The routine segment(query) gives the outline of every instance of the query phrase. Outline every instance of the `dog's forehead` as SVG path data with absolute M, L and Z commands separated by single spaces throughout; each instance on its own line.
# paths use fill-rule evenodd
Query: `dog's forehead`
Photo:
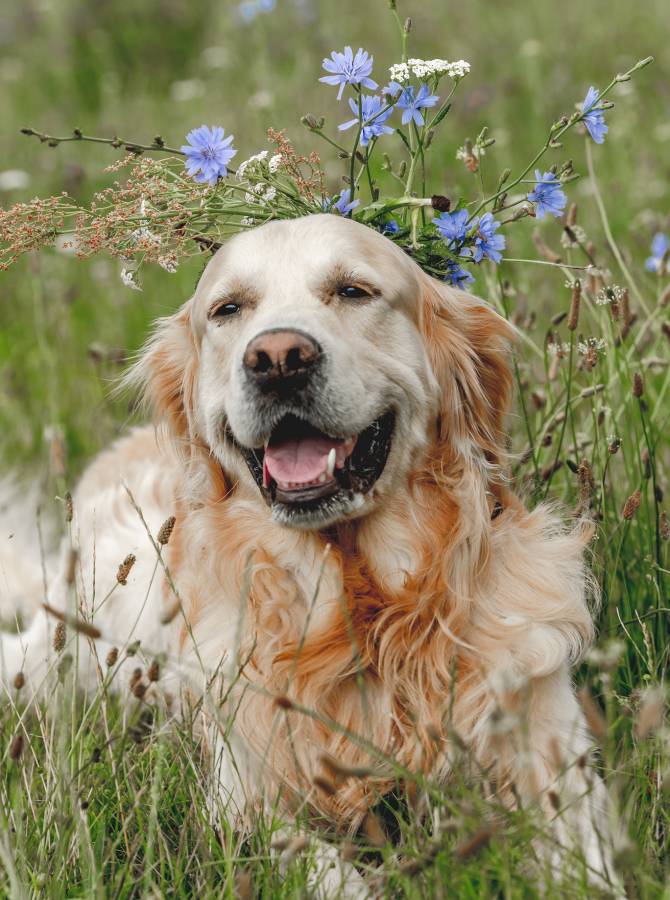
M 326 278 L 334 269 L 343 270 L 357 276 L 387 283 L 379 286 L 410 295 L 416 291 L 416 278 L 411 261 L 388 239 L 366 226 L 332 214 L 318 214 L 292 220 L 275 221 L 236 236 L 220 249 L 209 263 L 198 284 L 197 295 L 209 297 L 224 292 L 230 286 L 244 285 L 262 295 L 282 284 L 294 287 L 317 282 L 319 278 Z

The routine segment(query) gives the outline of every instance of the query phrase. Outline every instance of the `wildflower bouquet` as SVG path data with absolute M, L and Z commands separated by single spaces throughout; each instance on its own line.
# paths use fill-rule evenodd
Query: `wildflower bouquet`
M 56 137 L 27 128 L 22 131 L 53 147 L 65 141 L 96 141 L 127 152 L 107 170 L 120 178 L 83 208 L 66 195 L 18 204 L 0 213 L 0 267 L 5 268 L 23 253 L 53 243 L 57 236 L 81 258 L 104 251 L 122 260 L 121 278 L 128 287 L 139 289 L 141 265 L 154 262 L 173 273 L 185 255 L 216 249 L 227 236 L 274 219 L 291 218 L 321 211 L 351 217 L 381 231 L 408 251 L 427 272 L 461 288 L 473 280 L 472 268 L 487 260 L 498 265 L 507 246 L 507 227 L 527 217 L 562 216 L 568 203 L 565 189 L 578 176 L 570 159 L 562 158 L 562 139 L 571 129 L 584 128 L 595 142 L 602 143 L 608 131 L 604 113 L 613 105 L 606 99 L 612 88 L 652 61 L 650 56 L 614 79 L 602 90 L 590 87 L 582 103 L 550 126 L 543 145 L 519 174 L 502 171 L 492 192 L 486 194 L 481 176 L 477 198 L 449 198 L 431 193 L 430 148 L 437 129 L 445 125 L 457 89 L 470 71 L 469 62 L 408 58 L 409 19 L 402 23 L 393 0 L 388 3 L 401 37 L 401 61 L 390 66 L 388 83 L 382 86 L 373 78 L 373 58 L 365 49 L 334 51 L 323 62 L 323 84 L 334 87 L 346 110 L 335 132 L 329 131 L 323 118 L 308 114 L 301 121 L 311 134 L 325 142 L 343 163 L 342 188 L 329 197 L 318 154 L 299 155 L 282 131 L 268 130 L 272 150 L 262 150 L 232 168 L 237 150 L 222 126 L 193 128 L 182 147 L 169 147 L 159 134 L 149 143 L 85 136 L 78 128 L 68 137 Z M 481 159 L 494 142 L 485 127 L 474 142 L 467 140 L 457 155 L 471 172 L 481 174 Z M 391 161 L 394 145 L 401 157 L 398 163 Z

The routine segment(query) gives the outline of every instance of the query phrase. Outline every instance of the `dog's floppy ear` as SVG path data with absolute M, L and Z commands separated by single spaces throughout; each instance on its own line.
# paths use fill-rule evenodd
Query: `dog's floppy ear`
M 139 358 L 126 375 L 124 383 L 141 390 L 144 399 L 152 411 L 156 420 L 164 422 L 175 437 L 185 438 L 194 435 L 194 398 L 198 367 L 198 349 L 191 323 L 191 299 L 173 315 L 158 320 L 154 332 L 143 348 Z
M 479 299 L 461 290 L 450 287 L 421 272 L 420 325 L 440 391 L 438 437 L 440 443 L 449 442 L 453 449 L 468 452 L 472 450 L 473 443 L 481 450 L 489 463 L 499 466 L 504 456 L 504 418 L 509 404 L 512 382 L 509 353 L 516 331 L 506 320 Z

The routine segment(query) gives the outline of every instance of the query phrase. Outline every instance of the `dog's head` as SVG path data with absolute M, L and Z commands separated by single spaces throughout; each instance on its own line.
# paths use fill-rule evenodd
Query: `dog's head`
M 429 453 L 442 447 L 454 456 L 485 464 L 499 463 L 503 417 L 511 384 L 505 350 L 512 331 L 505 321 L 480 301 L 430 278 L 391 241 L 361 224 L 326 214 L 269 223 L 232 239 L 216 253 L 202 275 L 194 296 L 176 315 L 162 322 L 136 369 L 158 414 L 167 420 L 174 433 L 188 441 L 204 443 L 226 472 L 253 489 L 270 507 L 273 519 L 288 526 L 314 529 L 369 513 L 419 469 Z

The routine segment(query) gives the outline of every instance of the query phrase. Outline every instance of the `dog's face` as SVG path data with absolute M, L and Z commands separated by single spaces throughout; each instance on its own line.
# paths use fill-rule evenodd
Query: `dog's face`
M 445 400 L 456 407 L 467 402 L 471 389 L 464 381 L 477 375 L 461 371 L 474 363 L 464 343 L 468 336 L 453 330 L 461 311 L 449 322 L 440 316 L 454 300 L 449 293 L 443 311 L 436 308 L 442 301 L 433 282 L 392 242 L 363 225 L 330 214 L 271 223 L 231 239 L 212 259 L 201 278 L 194 297 L 149 350 L 149 388 L 163 412 L 203 440 L 225 470 L 252 486 L 278 523 L 299 528 L 322 528 L 338 521 L 370 513 L 414 471 L 430 445 L 446 427 L 441 420 Z M 169 364 L 182 371 L 180 385 L 169 384 Z M 173 333 L 177 322 L 191 330 L 188 340 Z M 463 308 L 472 307 L 473 299 L 461 293 Z M 451 332 L 434 333 L 437 320 Z M 186 409 L 175 415 L 175 397 Z M 478 303 L 477 309 L 493 319 L 494 314 Z M 452 347 L 435 347 L 435 341 L 454 343 Z M 450 375 L 453 383 L 445 390 L 444 378 Z M 454 409 L 453 422 L 459 422 L 459 409 Z M 452 360 L 454 372 L 444 373 Z

